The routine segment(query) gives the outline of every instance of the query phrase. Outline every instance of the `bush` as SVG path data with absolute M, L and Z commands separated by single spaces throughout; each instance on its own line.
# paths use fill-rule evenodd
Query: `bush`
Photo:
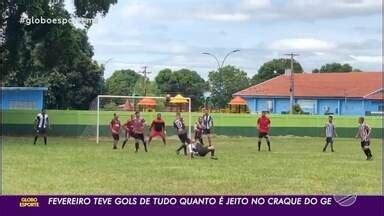
M 299 104 L 294 104 L 292 108 L 292 113 L 295 114 L 303 114 L 304 113 L 302 109 Z

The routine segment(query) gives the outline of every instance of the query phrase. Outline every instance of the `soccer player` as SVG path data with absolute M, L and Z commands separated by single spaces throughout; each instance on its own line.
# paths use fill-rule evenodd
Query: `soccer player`
M 133 122 L 133 130 L 135 141 L 135 151 L 137 154 L 139 147 L 139 141 L 141 141 L 143 143 L 145 152 L 147 152 L 147 144 L 144 137 L 145 124 L 145 120 L 144 119 L 140 117 L 140 113 L 141 112 L 137 111 L 135 113 L 135 118 Z
M 122 149 L 124 148 L 127 142 L 130 137 L 133 137 L 133 125 L 134 115 L 131 115 L 131 118 L 128 120 L 127 121 L 123 126 L 123 127 L 125 130 L 125 139 L 122 145 Z
M 197 122 L 195 123 L 194 132 L 194 139 L 198 141 L 202 144 L 204 145 L 204 143 L 202 137 L 203 132 L 204 128 L 203 123 L 203 118 L 201 117 L 199 117 Z
M 156 119 L 153 120 L 150 127 L 150 137 L 149 135 L 148 145 L 149 145 L 153 138 L 158 136 L 162 138 L 163 144 L 166 145 L 166 141 L 165 137 L 166 133 L 165 128 L 165 123 L 161 116 L 161 113 L 158 113 Z
M 113 116 L 113 118 L 110 123 L 110 128 L 112 136 L 114 141 L 113 142 L 113 149 L 117 149 L 117 145 L 119 140 L 119 136 L 121 125 L 121 124 L 118 118 L 119 118 L 118 114 L 114 113 Z
M 213 145 L 209 146 L 206 146 L 202 144 L 198 141 L 192 141 L 188 146 L 188 150 L 191 158 L 194 158 L 194 156 L 199 156 L 203 157 L 207 155 L 209 152 L 211 155 L 211 157 L 209 158 L 216 160 L 219 158 L 215 157 L 215 149 Z
M 43 136 L 44 138 L 44 144 L 47 145 L 47 130 L 49 126 L 48 114 L 46 114 L 46 112 L 43 108 L 40 113 L 38 113 L 34 121 L 34 122 L 36 133 L 34 140 L 34 145 L 35 145 L 39 136 Z
M 370 145 L 370 141 L 371 129 L 365 122 L 364 117 L 359 117 L 358 122 L 359 123 L 358 130 L 356 136 L 356 138 L 360 138 L 361 140 L 361 147 L 367 157 L 367 160 L 372 160 L 372 155 L 371 151 L 369 147 Z
M 329 116 L 328 118 L 328 122 L 325 125 L 324 130 L 325 128 L 326 141 L 325 145 L 323 149 L 323 152 L 326 152 L 326 150 L 329 144 L 330 144 L 331 148 L 331 151 L 334 152 L 333 143 L 334 143 L 333 138 L 336 137 L 337 137 L 336 129 L 333 123 L 333 116 Z
M 210 116 L 209 111 L 206 107 L 204 110 L 204 114 L 202 118 L 203 118 L 203 124 L 204 128 L 203 131 L 203 135 L 206 135 L 208 139 L 208 145 L 210 146 L 212 145 L 211 141 L 211 137 L 210 135 L 212 131 L 210 130 L 213 129 L 213 119 L 211 115 Z
M 270 127 L 271 122 L 269 118 L 266 116 L 266 112 L 264 111 L 262 111 L 261 117 L 258 118 L 257 123 L 257 129 L 259 134 L 258 137 L 259 137 L 258 142 L 258 151 L 260 151 L 261 146 L 261 142 L 262 138 L 265 138 L 267 142 L 268 147 L 268 151 L 271 151 L 269 136 L 268 135 Z
M 188 134 L 182 117 L 181 116 L 181 115 L 178 111 L 176 114 L 176 118 L 174 122 L 174 127 L 176 130 L 176 132 L 182 144 L 181 145 L 176 151 L 177 154 L 179 154 L 181 149 L 185 150 L 184 151 L 184 155 L 187 155 L 187 144 L 189 144 L 191 142 L 189 138 L 188 139 Z

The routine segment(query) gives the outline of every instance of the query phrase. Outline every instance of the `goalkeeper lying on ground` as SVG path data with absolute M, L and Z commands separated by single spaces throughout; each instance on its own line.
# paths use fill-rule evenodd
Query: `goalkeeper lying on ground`
M 203 157 L 209 153 L 211 153 L 211 159 L 217 160 L 218 158 L 214 156 L 215 152 L 215 149 L 213 145 L 209 146 L 206 146 L 200 143 L 199 141 L 194 140 L 189 144 L 188 145 L 188 151 L 192 159 L 195 156 L 199 156 Z

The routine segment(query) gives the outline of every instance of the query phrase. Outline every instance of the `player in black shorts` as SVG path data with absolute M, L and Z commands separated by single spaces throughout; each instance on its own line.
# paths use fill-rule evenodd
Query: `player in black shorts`
M 44 144 L 47 145 L 47 131 L 49 126 L 48 113 L 47 115 L 44 109 L 41 109 L 43 110 L 39 113 L 37 115 L 35 119 L 35 126 L 36 134 L 34 139 L 34 143 L 35 145 L 39 136 L 43 136 L 44 138 Z
M 174 128 L 176 129 L 176 133 L 178 136 L 182 144 L 181 145 L 176 151 L 177 154 L 179 154 L 180 150 L 183 149 L 184 151 L 184 155 L 187 155 L 187 145 L 191 142 L 189 138 L 188 139 L 188 134 L 184 123 L 182 118 L 179 112 L 177 112 L 176 115 L 176 119 L 174 122 Z
M 211 139 L 211 135 L 214 124 L 213 126 L 213 119 L 211 115 L 210 116 L 209 111 L 206 107 L 204 110 L 204 115 L 202 117 L 202 123 L 204 128 L 203 131 L 203 135 L 207 136 L 208 140 L 208 145 L 211 146 L 212 144 Z
M 360 138 L 360 141 L 361 147 L 367 158 L 366 160 L 372 160 L 373 156 L 372 157 L 372 153 L 369 147 L 370 145 L 370 139 L 372 130 L 371 129 L 364 121 L 364 117 L 359 117 L 358 121 L 359 127 L 358 125 L 358 130 L 356 134 L 356 138 Z
M 206 156 L 209 152 L 211 155 L 211 159 L 217 160 L 219 158 L 215 157 L 215 149 L 213 145 L 209 146 L 206 146 L 202 144 L 198 141 L 193 141 L 195 142 L 191 142 L 188 146 L 188 150 L 191 158 L 194 158 L 194 156 L 198 156 L 202 157 Z

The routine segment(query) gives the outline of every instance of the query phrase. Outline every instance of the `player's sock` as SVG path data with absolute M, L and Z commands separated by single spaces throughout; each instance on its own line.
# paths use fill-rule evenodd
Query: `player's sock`
M 135 145 L 135 152 L 138 152 L 139 146 L 139 144 L 136 140 Z
M 187 155 L 187 149 L 186 145 L 183 145 L 184 155 Z
M 270 142 L 268 139 L 267 143 L 268 147 L 268 151 L 271 151 Z
M 368 157 L 370 157 L 371 159 L 372 155 L 371 150 L 369 148 L 367 149 Z
M 366 156 L 369 157 L 368 149 L 365 149 L 363 150 Z
M 323 149 L 323 152 L 325 152 L 327 148 L 329 143 L 327 141 Z
M 184 144 L 183 144 L 175 151 L 179 152 L 180 152 L 180 151 L 184 146 Z
M 258 141 L 258 151 L 260 151 L 261 145 L 261 141 Z
M 211 151 L 211 157 L 214 157 L 215 155 L 215 150 L 213 148 Z
M 35 145 L 37 141 L 38 137 L 37 134 L 34 139 L 34 143 L 33 144 Z
M 144 140 L 143 143 L 145 152 L 148 152 L 147 148 L 147 144 Z
M 127 140 L 124 140 L 123 144 L 122 145 L 122 149 L 125 147 Z
M 44 137 L 44 144 L 47 145 L 47 137 Z
M 331 152 L 334 152 L 333 143 L 331 143 Z

